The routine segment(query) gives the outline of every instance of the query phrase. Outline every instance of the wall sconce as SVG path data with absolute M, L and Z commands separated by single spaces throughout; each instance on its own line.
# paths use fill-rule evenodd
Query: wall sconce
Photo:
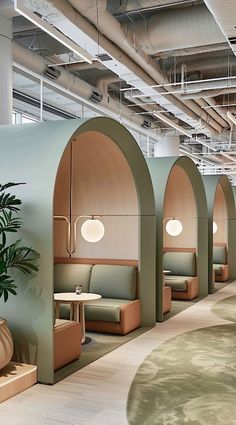
M 215 234 L 217 232 L 218 228 L 218 227 L 215 221 L 213 221 L 213 234 Z
M 169 235 L 173 236 L 177 236 L 182 233 L 183 228 L 182 223 L 174 217 L 167 217 L 163 220 L 163 224 L 166 220 L 169 220 L 166 225 L 166 231 Z
M 66 251 L 71 255 L 76 251 L 77 231 L 77 223 L 79 219 L 84 218 L 89 218 L 81 225 L 81 234 L 84 239 L 88 242 L 94 243 L 100 241 L 103 237 L 105 233 L 105 229 L 103 223 L 96 218 L 101 216 L 88 215 L 84 215 L 78 216 L 74 222 L 73 227 L 73 239 L 72 241 L 71 223 L 69 219 L 65 216 L 61 215 L 57 215 L 53 217 L 56 220 L 66 221 L 67 225 Z

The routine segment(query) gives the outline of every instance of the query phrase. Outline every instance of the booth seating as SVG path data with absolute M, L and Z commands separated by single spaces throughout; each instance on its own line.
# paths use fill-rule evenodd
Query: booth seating
M 169 252 L 165 252 L 163 259 L 163 268 L 171 272 L 165 278 L 165 284 L 171 288 L 171 298 L 177 300 L 191 300 L 199 295 L 199 279 L 196 275 L 196 256 L 195 252 L 173 251 Z
M 54 371 L 65 365 L 79 358 L 81 351 L 81 341 L 82 337 L 81 330 L 81 324 L 73 321 L 64 320 L 56 319 L 54 327 Z
M 164 286 L 163 289 L 163 315 L 171 310 L 171 288 L 168 286 Z
M 111 333 L 124 335 L 139 327 L 141 323 L 141 301 L 137 298 L 136 267 L 132 266 L 96 264 L 94 266 L 86 264 L 68 264 L 56 264 L 54 272 L 54 284 L 55 292 L 74 292 L 76 284 L 82 284 L 83 288 L 83 292 L 89 292 L 99 294 L 103 297 L 98 300 L 92 301 L 85 305 L 85 310 L 86 330 L 89 331 Z M 69 318 L 69 310 L 68 305 L 62 305 L 60 316 L 64 318 Z
M 223 246 L 213 246 L 213 269 L 215 273 L 215 280 L 221 282 L 225 282 L 229 277 L 229 266 L 227 263 L 227 249 L 226 245 L 221 245 Z

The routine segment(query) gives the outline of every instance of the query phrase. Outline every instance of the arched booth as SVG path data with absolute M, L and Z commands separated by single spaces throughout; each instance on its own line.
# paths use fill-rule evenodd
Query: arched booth
M 15 360 L 38 365 L 38 380 L 43 383 L 54 383 L 60 375 L 54 374 L 54 258 L 77 262 L 82 258 L 90 261 L 113 264 L 125 264 L 131 260 L 137 264 L 139 298 L 141 302 L 141 325 L 152 327 L 155 323 L 155 205 L 152 185 L 147 165 L 135 140 L 123 126 L 110 118 L 99 117 L 90 119 L 81 119 L 0 127 L 1 151 L 1 182 L 23 182 L 27 184 L 15 188 L 15 192 L 22 201 L 22 240 L 40 253 L 39 271 L 35 277 L 29 281 L 24 277 L 17 275 L 18 292 L 17 297 L 11 296 L 7 304 L 1 303 L 0 315 L 7 319 L 12 332 L 15 346 Z M 82 238 L 80 227 L 88 217 L 102 221 L 105 231 L 103 239 L 97 243 L 90 243 Z M 72 362 L 67 368 L 67 375 L 76 370 Z M 55 219 L 55 216 L 66 216 L 66 219 Z M 77 233 L 73 224 L 77 220 Z M 69 234 L 68 218 L 71 225 Z
M 221 175 L 203 175 L 203 181 L 206 193 L 207 199 L 209 219 L 209 233 L 208 237 L 209 243 L 209 293 L 212 293 L 215 281 L 225 281 L 236 278 L 236 264 L 235 260 L 236 244 L 236 214 L 234 202 L 234 197 L 232 187 L 227 176 Z
M 151 176 L 155 195 L 157 228 L 156 233 L 156 242 L 157 246 L 156 253 L 157 270 L 156 281 L 156 291 L 157 321 L 163 320 L 163 312 L 167 311 L 166 306 L 166 295 L 175 299 L 192 299 L 198 296 L 206 296 L 208 292 L 208 243 L 207 239 L 208 221 L 206 198 L 201 176 L 192 160 L 186 157 L 167 157 L 148 159 L 147 161 Z M 169 286 L 169 295 L 165 291 Z

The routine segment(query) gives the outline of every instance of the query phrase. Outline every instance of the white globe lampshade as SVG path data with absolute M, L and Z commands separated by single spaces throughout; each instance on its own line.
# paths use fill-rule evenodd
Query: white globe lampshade
M 172 219 L 168 221 L 166 225 L 166 230 L 169 235 L 173 236 L 177 236 L 182 232 L 183 228 L 183 227 L 180 221 L 175 219 Z
M 215 234 L 217 232 L 218 228 L 218 227 L 215 221 L 213 221 L 213 234 Z
M 97 242 L 101 240 L 103 238 L 105 231 L 103 223 L 97 219 L 89 219 L 85 221 L 81 227 L 81 232 L 82 236 L 86 241 L 91 242 Z

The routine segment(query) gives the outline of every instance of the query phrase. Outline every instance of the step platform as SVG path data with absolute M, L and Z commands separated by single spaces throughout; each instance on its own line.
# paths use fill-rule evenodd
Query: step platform
M 29 388 L 34 385 L 37 381 L 37 366 L 28 364 L 13 362 L 9 362 L 9 364 L 0 370 L 0 403 L 12 397 Z

